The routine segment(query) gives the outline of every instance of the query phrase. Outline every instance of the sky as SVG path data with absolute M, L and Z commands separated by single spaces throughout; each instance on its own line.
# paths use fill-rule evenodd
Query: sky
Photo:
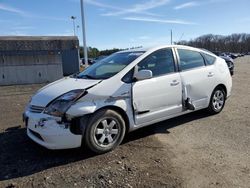
M 114 48 L 129 48 L 138 46 L 142 46 L 146 47 L 165 44 L 170 44 L 170 31 L 173 30 L 173 41 L 188 40 L 193 39 L 201 35 L 210 34 L 228 35 L 234 33 L 250 33 L 250 0 L 150 0 L 84 0 L 86 23 L 86 28 L 87 46 L 96 47 L 100 50 Z M 80 7 L 80 0 L 0 0 L 0 36 L 12 35 L 25 36 L 30 35 L 39 36 L 43 35 L 48 36 L 66 36 L 73 35 L 73 21 L 70 16 L 75 16 L 76 34 L 79 38 L 80 43 L 82 44 L 82 33 Z

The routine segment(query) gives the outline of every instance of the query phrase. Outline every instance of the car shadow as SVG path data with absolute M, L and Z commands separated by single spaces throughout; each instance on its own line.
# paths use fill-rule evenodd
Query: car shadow
M 187 114 L 174 118 L 164 121 L 154 124 L 153 124 L 137 130 L 128 134 L 125 138 L 123 142 L 124 143 L 130 142 L 135 140 L 149 136 L 155 134 L 159 133 L 164 134 L 170 134 L 170 129 L 176 127 L 176 126 L 180 126 L 186 123 L 200 119 L 207 118 L 205 117 L 212 116 L 205 110 L 202 110 Z
M 87 159 L 97 156 L 85 148 L 65 150 L 56 150 L 54 151 L 48 150 L 36 144 L 32 141 L 26 136 L 26 129 L 18 126 L 6 129 L 4 133 L 0 133 L 0 181 L 5 180 L 27 176 L 47 169 Z M 146 127 L 130 133 L 126 136 L 122 144 L 125 144 L 148 136 L 154 134 L 160 133 L 164 133 L 169 134 L 170 129 L 174 127 L 179 126 L 191 121 L 207 117 L 209 115 L 203 111 L 196 112 L 172 119 Z
M 25 128 L 10 128 L 12 129 L 7 129 L 4 133 L 0 133 L 0 170 L 0 180 L 6 180 L 25 176 L 33 174 L 53 167 L 71 163 L 77 161 L 83 160 L 94 156 L 94 154 L 90 152 L 83 152 L 81 148 L 77 149 L 63 150 L 58 150 L 52 151 L 42 147 L 32 141 L 27 137 Z

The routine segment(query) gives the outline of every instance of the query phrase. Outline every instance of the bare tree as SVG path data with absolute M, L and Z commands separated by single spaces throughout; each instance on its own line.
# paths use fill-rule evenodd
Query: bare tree
M 188 41 L 180 41 L 175 44 L 187 45 L 199 48 L 203 48 L 207 49 L 211 51 L 232 52 L 237 53 L 250 52 L 250 34 L 242 33 L 240 34 L 234 34 L 227 36 L 209 34 L 201 36 L 195 39 Z

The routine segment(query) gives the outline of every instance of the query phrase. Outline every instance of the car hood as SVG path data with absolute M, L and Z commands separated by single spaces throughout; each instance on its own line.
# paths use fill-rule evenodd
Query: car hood
M 67 77 L 59 80 L 47 85 L 39 90 L 32 98 L 30 104 L 32 105 L 44 107 L 53 100 L 58 97 L 72 90 L 79 89 L 85 89 L 95 85 L 99 83 L 101 80 L 80 79 L 79 79 Z

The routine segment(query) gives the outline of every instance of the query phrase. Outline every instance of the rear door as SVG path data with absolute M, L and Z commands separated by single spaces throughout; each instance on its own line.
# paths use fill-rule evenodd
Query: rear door
M 159 119 L 165 118 L 170 115 L 178 113 L 182 111 L 182 87 L 180 74 L 176 70 L 175 63 L 171 47 L 166 49 L 162 49 L 154 52 L 140 62 L 137 66 L 138 71 L 143 70 L 151 70 L 153 74 L 153 78 L 145 80 L 137 81 L 133 83 L 133 105 L 135 112 L 135 121 L 137 125 L 150 122 Z
M 196 109 L 206 108 L 208 106 L 211 94 L 216 84 L 214 67 L 213 65 L 209 66 L 206 66 L 205 60 L 201 54 L 200 52 L 186 49 L 177 49 L 179 62 L 178 61 L 180 72 L 181 77 L 183 85 L 183 94 L 184 100 L 188 98 L 190 98 L 191 101 L 194 105 Z

